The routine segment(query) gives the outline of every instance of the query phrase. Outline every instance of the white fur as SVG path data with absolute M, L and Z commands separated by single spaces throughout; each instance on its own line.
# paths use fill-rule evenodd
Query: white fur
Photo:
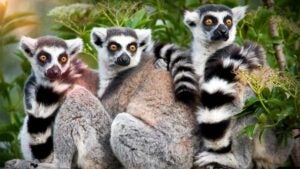
M 33 156 L 31 150 L 29 146 L 30 142 L 30 134 L 29 136 L 27 125 L 28 121 L 28 117 L 27 115 L 24 119 L 23 125 L 19 134 L 21 146 L 21 150 L 24 158 L 26 160 L 33 160 Z
M 48 128 L 47 128 L 46 132 L 42 133 L 35 134 L 31 134 L 31 136 L 29 137 L 31 137 L 30 141 L 31 145 L 36 145 L 38 144 L 45 143 L 47 140 L 52 134 L 51 132 L 52 132 L 51 126 Z
M 231 111 L 228 110 L 226 106 L 222 106 L 224 107 L 221 107 L 214 109 L 201 108 L 196 114 L 197 114 L 197 121 L 200 123 L 216 123 L 227 119 L 231 117 L 232 115 Z
M 236 24 L 243 18 L 244 18 L 246 12 L 248 7 L 246 6 L 239 6 L 231 9 L 233 13 L 233 20 L 234 24 Z
M 185 11 L 184 16 L 184 22 L 188 27 L 189 25 L 189 23 L 194 22 L 192 23 L 198 24 L 200 22 L 199 18 L 199 14 L 197 12 L 191 11 Z
M 29 48 L 31 51 L 35 50 L 37 41 L 37 39 L 29 38 L 31 37 L 22 36 L 20 40 L 20 43 L 19 48 L 25 55 L 29 59 L 32 57 L 28 55 L 25 50 L 27 48 L 24 48 L 25 46 Z
M 66 43 L 68 48 L 67 50 L 69 55 L 73 54 L 71 55 L 73 56 L 77 54 L 82 51 L 83 47 L 83 42 L 81 38 L 74 38 L 76 39 L 65 40 Z
M 189 72 L 181 72 L 180 74 L 176 74 L 174 78 L 173 79 L 174 82 L 183 77 L 188 77 L 195 80 L 196 81 L 195 77 Z
M 165 56 L 166 55 L 166 51 L 174 46 L 173 44 L 168 44 L 164 46 L 163 47 L 160 52 L 160 56 Z
M 232 94 L 236 93 L 235 84 L 236 83 L 229 83 L 226 81 L 217 77 L 215 77 L 209 80 L 209 81 L 202 84 L 201 89 L 207 91 L 209 93 L 213 93 L 219 91 L 221 91 L 226 94 Z

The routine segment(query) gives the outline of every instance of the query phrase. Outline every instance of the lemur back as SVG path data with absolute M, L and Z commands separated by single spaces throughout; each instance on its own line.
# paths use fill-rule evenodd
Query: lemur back
M 23 52 L 31 64 L 32 68 L 32 73 L 25 83 L 24 92 L 24 101 L 26 116 L 24 120 L 20 135 L 21 137 L 21 147 L 23 155 L 26 160 L 31 160 L 36 159 L 42 162 L 48 162 L 52 161 L 53 143 L 53 124 L 58 110 L 68 90 L 75 85 L 79 85 L 84 87 L 92 93 L 96 94 L 97 88 L 98 78 L 96 78 L 97 72 L 91 70 L 79 59 L 75 57 L 82 48 L 82 43 L 81 39 L 65 40 L 50 36 L 46 36 L 35 39 L 24 37 L 21 38 L 20 47 Z M 85 80 L 89 78 L 89 83 Z

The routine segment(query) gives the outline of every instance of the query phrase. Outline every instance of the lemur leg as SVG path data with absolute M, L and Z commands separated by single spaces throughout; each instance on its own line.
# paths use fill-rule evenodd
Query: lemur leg
M 273 130 L 268 130 L 270 131 L 265 132 L 264 137 L 260 140 L 258 136 L 255 137 L 253 142 L 254 145 L 253 160 L 255 163 L 255 167 L 258 169 L 271 169 L 280 167 L 288 158 L 293 147 L 293 138 L 288 138 L 286 146 L 285 144 L 281 145 L 278 141 L 275 134 Z
M 166 133 L 156 128 L 145 123 L 141 120 L 127 113 L 121 113 L 117 115 L 112 124 L 111 131 L 111 144 L 113 151 L 125 168 L 131 169 L 135 168 L 142 169 L 146 168 L 149 169 L 175 169 L 192 168 L 192 163 L 193 153 L 187 154 L 192 151 L 186 149 L 193 148 L 188 142 L 186 146 L 176 138 L 172 137 L 170 133 Z
M 80 87 L 77 87 L 68 94 L 66 100 L 61 107 L 55 122 L 54 135 L 54 163 L 59 168 L 71 168 L 72 161 L 74 157 L 75 153 L 77 153 L 78 165 L 82 168 L 95 168 L 99 169 L 108 168 L 115 168 L 119 167 L 119 163 L 111 151 L 109 143 L 109 138 L 111 119 L 98 99 L 85 89 Z

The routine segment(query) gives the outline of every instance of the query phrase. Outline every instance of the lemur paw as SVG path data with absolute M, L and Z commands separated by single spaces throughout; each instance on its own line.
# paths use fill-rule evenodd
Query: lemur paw
M 157 59 L 154 64 L 154 66 L 156 69 L 160 69 L 167 70 L 167 66 L 168 66 L 165 60 L 161 58 L 159 59 Z
M 5 169 L 35 169 L 39 166 L 38 165 L 36 162 L 24 160 L 16 159 L 12 159 L 14 160 L 7 161 L 5 164 Z
M 211 163 L 213 163 L 216 158 L 216 155 L 212 154 L 214 153 L 205 152 L 207 151 L 203 152 L 202 152 L 197 155 L 195 160 L 194 164 L 200 167 L 205 166 Z

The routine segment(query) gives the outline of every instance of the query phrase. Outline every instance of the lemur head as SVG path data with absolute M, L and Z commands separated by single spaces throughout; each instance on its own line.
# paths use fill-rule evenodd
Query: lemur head
M 112 67 L 124 68 L 128 68 L 136 66 L 140 62 L 142 53 L 145 48 L 151 43 L 151 29 L 141 29 L 119 28 L 93 28 L 91 35 L 91 42 L 97 50 L 98 54 L 98 59 L 100 63 L 104 62 L 106 64 Z
M 209 5 L 204 5 L 195 10 L 191 12 L 186 10 L 184 17 L 184 23 L 188 26 L 191 31 L 193 35 L 194 40 L 198 41 L 201 43 L 205 43 L 209 45 L 212 44 L 231 44 L 235 39 L 236 31 L 236 27 L 239 21 L 244 17 L 247 7 L 245 6 L 241 6 L 230 9 L 229 7 L 223 5 L 211 4 L 207 4 Z
M 20 43 L 20 48 L 27 58 L 31 64 L 33 72 L 39 79 L 46 82 L 48 81 L 52 82 L 60 78 L 62 74 L 64 74 L 68 69 L 70 64 L 70 60 L 78 53 L 82 50 L 83 46 L 83 41 L 79 38 L 69 40 L 65 40 L 50 36 L 46 36 L 35 39 L 28 37 L 22 36 Z

